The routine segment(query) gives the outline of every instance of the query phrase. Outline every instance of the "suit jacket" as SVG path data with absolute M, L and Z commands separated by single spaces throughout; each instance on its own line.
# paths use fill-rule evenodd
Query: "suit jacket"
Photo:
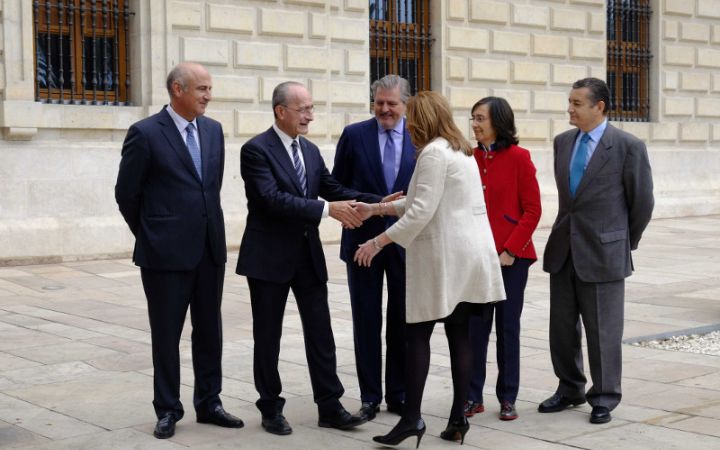
M 332 174 L 343 185 L 358 191 L 384 196 L 389 194 L 384 177 L 378 138 L 378 123 L 374 117 L 368 120 L 347 126 L 338 141 Z M 343 229 L 340 250 L 340 258 L 347 263 L 351 263 L 359 244 L 363 243 L 381 233 L 397 219 L 389 217 L 383 218 L 376 216 L 369 218 L 361 227 L 353 230 Z M 392 192 L 402 191 L 407 192 L 409 182 L 415 166 L 415 148 L 412 144 L 409 132 L 405 128 L 403 138 L 403 145 L 399 171 Z
M 307 180 L 307 196 L 304 196 L 292 162 L 279 136 L 272 127 L 265 132 L 253 138 L 241 147 L 241 175 L 244 181 L 248 212 L 246 226 L 241 243 L 236 272 L 241 275 L 277 283 L 285 283 L 291 280 L 303 247 L 303 241 L 307 239 L 316 273 L 319 279 L 327 281 L 327 269 L 318 230 L 324 204 L 317 196 L 329 201 L 353 199 L 368 202 L 380 201 L 380 196 L 361 193 L 344 187 L 334 179 L 327 169 L 317 146 L 300 135 L 299 141 L 304 160 Z
M 487 216 L 477 164 L 473 158 L 450 148 L 449 142 L 442 138 L 437 138 L 424 147 L 418 157 L 406 198 L 393 202 L 393 206 L 403 215 L 385 232 L 393 241 L 406 248 L 406 322 L 413 323 L 439 319 L 448 316 L 460 302 L 485 303 L 506 299 L 499 261 Z
M 203 116 L 197 117 L 198 133 L 201 150 L 203 178 L 200 179 L 181 135 L 168 112 L 164 108 L 160 112 L 138 122 L 131 126 L 124 141 L 115 194 L 120 211 L 136 239 L 133 260 L 138 266 L 151 269 L 184 271 L 193 269 L 200 262 L 207 240 L 214 261 L 217 265 L 226 263 L 226 247 L 223 212 L 219 201 L 224 168 L 224 137 L 220 123 Z
M 554 169 L 559 201 L 558 213 L 546 246 L 544 257 L 544 270 L 550 273 L 558 273 L 571 252 L 575 270 L 579 278 L 588 282 L 606 282 L 619 280 L 631 275 L 633 269 L 630 251 L 637 248 L 643 232 L 650 221 L 654 204 L 652 175 L 645 144 L 635 137 L 608 124 L 590 160 L 574 197 L 569 192 L 570 160 L 574 143 L 579 133 L 578 129 L 570 130 L 558 135 L 554 141 Z
M 531 160 L 529 151 L 514 144 L 507 148 L 487 153 L 477 147 L 474 152 L 480 170 L 485 201 L 488 211 L 488 215 L 498 254 L 507 249 L 517 257 L 536 260 L 537 256 L 532 240 L 532 235 L 539 223 L 541 212 L 541 202 L 535 167 Z

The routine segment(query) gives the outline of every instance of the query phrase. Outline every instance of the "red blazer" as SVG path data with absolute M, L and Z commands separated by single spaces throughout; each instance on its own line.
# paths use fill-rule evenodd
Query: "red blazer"
M 487 152 L 475 147 L 474 154 L 480 170 L 488 216 L 498 254 L 507 249 L 517 257 L 538 260 L 532 240 L 532 235 L 538 224 L 541 214 L 541 202 L 535 167 L 531 160 L 529 151 L 516 145 L 512 145 L 506 149 Z

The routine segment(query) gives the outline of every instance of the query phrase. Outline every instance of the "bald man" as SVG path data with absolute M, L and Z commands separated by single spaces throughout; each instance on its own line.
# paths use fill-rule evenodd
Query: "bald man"
M 176 422 L 184 416 L 184 410 L 180 398 L 180 366 L 179 343 L 189 305 L 192 319 L 192 353 L 195 382 L 193 402 L 198 422 L 233 428 L 243 427 L 243 421 L 225 412 L 219 397 L 222 379 L 221 366 L 222 344 L 221 303 L 226 257 L 224 222 L 220 201 L 224 164 L 224 138 L 221 124 L 203 115 L 211 99 L 212 82 L 210 74 L 199 64 L 184 62 L 172 69 L 166 80 L 170 103 L 158 113 L 132 125 L 128 131 L 123 147 L 115 194 L 120 211 L 136 239 L 133 260 L 141 269 L 142 281 L 147 301 L 151 331 L 154 374 L 154 406 L 158 421 L 154 431 L 155 438 L 164 439 L 174 435 Z
M 256 404 L 262 415 L 261 425 L 269 433 L 286 436 L 293 431 L 283 414 L 284 400 L 278 365 L 284 313 L 289 291 L 293 291 L 302 324 L 307 359 L 314 399 L 319 413 L 318 426 L 347 430 L 367 422 L 366 418 L 351 415 L 339 401 L 345 390 L 337 374 L 336 350 L 328 302 L 328 275 L 318 227 L 323 218 L 332 217 L 347 227 L 355 228 L 363 224 L 359 214 L 351 207 L 352 199 L 373 202 L 380 201 L 382 197 L 345 188 L 330 175 L 317 146 L 304 137 L 314 117 L 314 107 L 311 94 L 304 85 L 296 82 L 283 82 L 274 89 L 272 100 L 275 123 L 266 131 L 249 140 L 241 149 L 241 171 L 248 203 L 247 223 L 241 243 L 236 273 L 247 277 L 253 314 L 254 358 L 254 382 L 260 397 Z

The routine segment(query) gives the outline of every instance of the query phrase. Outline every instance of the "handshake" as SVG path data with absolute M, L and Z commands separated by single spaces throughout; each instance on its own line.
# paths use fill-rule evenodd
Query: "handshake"
M 374 215 L 380 214 L 382 211 L 380 204 L 369 204 L 362 202 L 358 202 L 354 200 L 346 200 L 342 201 L 329 202 L 329 215 L 340 222 L 345 229 L 354 229 L 360 227 L 365 220 Z M 403 192 L 399 191 L 388 195 L 382 199 L 380 203 L 390 202 L 399 199 L 403 197 Z

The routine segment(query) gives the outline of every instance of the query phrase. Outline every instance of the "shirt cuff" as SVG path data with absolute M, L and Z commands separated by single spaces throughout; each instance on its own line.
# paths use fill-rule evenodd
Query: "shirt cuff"
M 328 217 L 329 217 L 329 203 L 326 201 L 324 201 L 323 211 L 322 214 L 321 218 L 324 219 Z

